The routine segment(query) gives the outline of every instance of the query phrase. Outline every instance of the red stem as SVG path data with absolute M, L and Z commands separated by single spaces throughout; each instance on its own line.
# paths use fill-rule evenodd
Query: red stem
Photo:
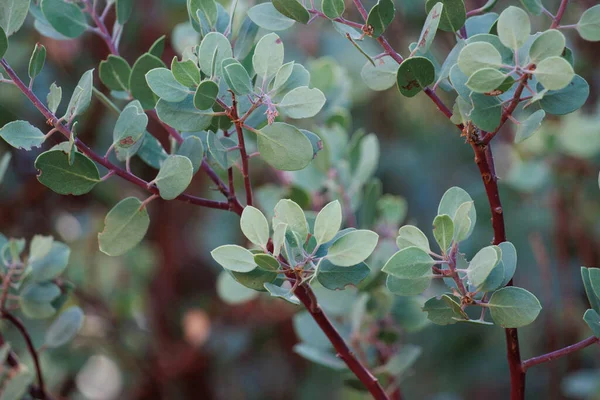
M 568 5 L 569 0 L 562 0 L 556 15 L 551 25 L 550 29 L 554 29 L 558 27 L 559 26 Z
M 591 336 L 584 340 L 572 345 L 566 347 L 562 349 L 539 356 L 531 358 L 527 360 L 523 361 L 522 366 L 523 371 L 527 371 L 530 367 L 555 360 L 587 347 L 595 343 L 600 343 L 600 339 L 594 336 Z
M 14 83 L 21 91 L 44 116 L 60 132 L 67 138 L 71 138 L 71 132 L 67 127 L 60 123 L 58 119 L 37 97 L 20 79 L 4 58 L 0 62 Z M 80 139 L 76 138 L 75 145 L 82 153 L 122 178 L 154 194 L 159 194 L 158 188 L 154 187 L 148 188 L 148 182 L 122 169 L 96 153 L 83 143 Z M 220 202 L 189 195 L 187 194 L 182 194 L 176 198 L 178 200 L 210 208 L 226 210 L 231 210 L 241 215 L 241 210 L 238 204 L 227 202 Z
M 230 110 L 231 118 L 234 123 L 236 129 L 239 145 L 239 149 L 241 157 L 242 167 L 241 171 L 243 176 L 246 195 L 246 204 L 252 207 L 253 201 L 252 188 L 249 173 L 249 158 L 246 149 L 242 126 L 244 122 L 240 120 L 237 108 L 237 102 L 234 94 L 231 91 L 232 99 L 232 106 Z
M 46 393 L 44 380 L 40 365 L 38 354 L 30 336 L 20 319 L 16 317 L 7 311 L 3 309 L 1 313 L 2 318 L 10 322 L 20 333 L 24 339 L 26 343 L 29 352 L 33 360 L 37 376 L 39 394 L 41 399 L 50 399 L 51 397 Z
M 376 377 L 358 360 L 339 333 L 319 306 L 315 294 L 308 285 L 304 284 L 297 287 L 294 293 L 303 304 L 316 322 L 331 342 L 339 357 L 345 362 L 348 367 L 365 386 L 376 400 L 390 400 Z

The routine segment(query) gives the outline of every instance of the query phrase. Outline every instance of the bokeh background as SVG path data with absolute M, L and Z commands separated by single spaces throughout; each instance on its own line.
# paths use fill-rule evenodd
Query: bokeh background
M 220 268 L 209 256 L 210 249 L 225 243 L 242 243 L 237 216 L 231 213 L 203 209 L 175 202 L 154 201 L 149 208 L 152 222 L 146 240 L 126 256 L 111 258 L 98 252 L 97 233 L 102 230 L 104 216 L 120 198 L 140 194 L 134 186 L 114 178 L 82 197 L 59 196 L 37 182 L 33 162 L 39 151 L 16 151 L 0 142 L 0 156 L 11 150 L 13 157 L 7 174 L 0 186 L 0 231 L 8 236 L 31 238 L 35 233 L 50 234 L 70 245 L 73 251 L 66 277 L 77 285 L 73 300 L 87 312 L 84 329 L 70 346 L 42 354 L 43 367 L 53 393 L 69 399 L 274 399 L 361 399 L 363 395 L 343 388 L 341 374 L 303 359 L 291 350 L 298 341 L 291 322 L 296 307 L 264 296 L 244 304 L 230 305 L 219 298 L 214 287 Z M 527 358 L 566 346 L 592 334 L 580 318 L 588 307 L 579 273 L 579 266 L 598 266 L 600 254 L 600 193 L 597 180 L 600 167 L 600 114 L 597 101 L 600 84 L 600 48 L 597 43 L 585 42 L 572 32 L 566 36 L 576 58 L 575 70 L 591 84 L 590 99 L 581 112 L 561 118 L 548 118 L 539 134 L 517 147 L 512 144 L 513 128 L 508 125 L 493 143 L 509 240 L 517 246 L 519 260 L 515 283 L 535 293 L 545 307 L 536 322 L 520 331 L 522 357 Z M 344 82 L 353 130 L 362 128 L 379 136 L 382 151 L 378 172 L 385 192 L 405 197 L 409 208 L 406 221 L 428 232 L 442 194 L 451 186 L 461 186 L 473 196 L 478 213 L 478 226 L 463 252 L 487 245 L 493 236 L 486 199 L 471 149 L 423 94 L 411 99 L 401 97 L 395 88 L 382 92 L 371 92 L 359 78 L 364 61 L 351 44 L 323 20 L 306 27 L 299 24 L 281 34 L 286 47 L 286 61 L 314 62 L 326 55 L 345 70 Z M 463 399 L 507 399 L 509 387 L 503 330 L 496 327 L 461 325 L 446 326 L 426 325 L 424 314 L 415 313 L 402 331 L 402 343 L 420 345 L 423 352 L 401 383 L 404 399 L 458 400 Z M 109 54 L 103 42 L 90 33 L 75 41 L 56 41 L 40 36 L 29 21 L 12 39 L 8 59 L 18 72 L 25 74 L 32 46 L 39 41 L 48 49 L 47 65 L 33 87 L 42 99 L 53 81 L 63 87 L 65 99 L 83 72 L 96 65 Z M 592 346 L 567 358 L 530 369 L 527 380 L 527 399 L 600 399 L 600 347 Z M 172 30 L 187 19 L 184 0 L 137 0 L 132 19 L 125 28 L 120 53 L 131 63 L 161 35 L 168 34 L 164 60 L 173 58 Z M 397 16 L 385 35 L 401 54 L 418 36 L 425 16 L 423 0 L 396 0 Z M 114 116 L 96 100 L 79 125 L 79 138 L 98 149 L 105 149 L 110 141 Z M 17 90 L 5 84 L 0 87 L 0 124 L 23 118 L 42 128 L 44 120 Z M 254 188 L 269 183 L 282 186 L 281 177 L 254 159 L 250 164 Z M 594 0 L 572 0 L 563 22 L 575 24 L 582 11 L 598 3 Z M 192 183 L 191 192 L 218 198 L 209 181 L 199 173 Z M 442 60 L 453 44 L 452 35 L 441 31 L 435 41 L 434 52 Z M 132 166 L 135 172 L 150 180 L 154 172 L 138 160 Z M 6 327 L 1 326 L 17 350 L 23 342 Z M 550 21 L 544 16 L 532 17 L 534 26 L 546 29 Z M 393 314 L 407 313 L 406 302 L 397 302 Z M 466 0 L 468 10 L 483 5 L 484 0 Z M 360 20 L 353 7 L 348 3 L 347 19 Z M 558 0 L 543 0 L 550 11 L 557 10 Z M 364 45 L 372 55 L 380 52 L 372 42 Z M 518 2 L 502 0 L 496 10 Z M 240 0 L 240 11 L 254 5 Z

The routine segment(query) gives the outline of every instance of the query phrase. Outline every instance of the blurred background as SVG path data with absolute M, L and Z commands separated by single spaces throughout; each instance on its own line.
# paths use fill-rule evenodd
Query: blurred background
M 0 185 L 0 231 L 8 236 L 30 238 L 35 234 L 51 234 L 73 248 L 67 277 L 76 287 L 72 301 L 86 312 L 86 324 L 72 345 L 42 354 L 42 364 L 52 392 L 63 398 L 100 400 L 119 399 L 362 399 L 364 394 L 344 387 L 340 373 L 306 361 L 291 350 L 298 340 L 291 321 L 298 308 L 262 295 L 248 303 L 230 304 L 216 294 L 216 279 L 221 270 L 208 253 L 219 244 L 243 243 L 236 214 L 158 200 L 149 207 L 152 223 L 143 243 L 125 256 L 112 258 L 98 252 L 97 233 L 102 230 L 104 216 L 117 201 L 130 195 L 146 196 L 124 180 L 112 179 L 81 197 L 59 196 L 37 182 L 33 162 L 37 154 L 57 143 L 50 140 L 44 148 L 29 152 L 16 151 L 0 142 L 0 157 L 9 150 L 13 155 L 6 177 Z M 579 266 L 599 266 L 600 205 L 598 179 L 600 164 L 600 114 L 597 101 L 600 85 L 600 47 L 569 32 L 567 42 L 575 55 L 575 70 L 590 83 L 590 98 L 582 110 L 562 118 L 547 117 L 540 133 L 518 146 L 512 145 L 513 129 L 509 123 L 493 143 L 509 240 L 516 245 L 519 261 L 514 283 L 535 293 L 545 307 L 535 323 L 519 331 L 523 359 L 570 345 L 592 334 L 580 317 L 588 306 L 581 281 Z M 407 205 L 406 223 L 417 225 L 428 234 L 442 194 L 451 186 L 460 186 L 472 195 L 479 215 L 475 232 L 462 252 L 488 245 L 493 235 L 485 192 L 470 148 L 424 94 L 404 99 L 394 87 L 381 93 L 369 90 L 359 76 L 365 60 L 348 41 L 323 20 L 307 26 L 296 24 L 289 31 L 279 32 L 286 46 L 286 61 L 297 60 L 318 69 L 319 63 L 334 62 L 344 71 L 334 90 L 344 90 L 344 105 L 349 107 L 351 118 L 350 132 L 360 128 L 377 134 L 381 144 L 381 158 L 377 172 L 385 192 L 404 197 Z M 461 324 L 443 327 L 429 324 L 415 301 L 397 298 L 391 311 L 400 329 L 401 343 L 421 346 L 421 355 L 399 382 L 405 399 L 457 400 L 462 399 L 507 399 L 509 386 L 502 328 Z M 40 36 L 29 21 L 12 39 L 8 60 L 20 74 L 25 74 L 31 50 L 37 41 L 49 50 L 45 69 L 35 82 L 34 91 L 44 99 L 53 80 L 63 87 L 65 99 L 83 72 L 105 59 L 109 52 L 101 40 L 90 33 L 75 41 L 57 41 Z M 527 380 L 527 399 L 600 399 L 600 349 L 594 345 L 569 357 L 529 369 Z M 136 3 L 131 21 L 127 24 L 119 50 L 131 64 L 161 35 L 168 34 L 163 60 L 170 61 L 175 54 L 173 29 L 188 19 L 184 0 L 145 0 Z M 403 54 L 418 36 L 426 15 L 423 0 L 396 0 L 397 16 L 385 35 L 397 51 Z M 79 124 L 79 138 L 98 149 L 108 148 L 115 117 L 96 100 Z M 0 124 L 23 118 L 42 128 L 44 120 L 13 86 L 0 86 Z M 256 158 L 250 164 L 255 189 L 271 183 L 258 197 L 268 200 L 270 191 L 294 181 L 277 175 Z M 580 14 L 598 0 L 571 0 L 564 24 L 575 24 Z M 439 32 L 432 52 L 442 61 L 455 42 L 451 34 Z M 190 193 L 220 198 L 201 172 L 190 186 Z M 137 159 L 131 168 L 149 181 L 155 172 Z M 14 348 L 23 348 L 20 338 L 3 325 Z M 547 30 L 548 16 L 531 17 L 534 25 Z M 346 19 L 361 20 L 351 4 L 347 4 Z M 484 0 L 466 0 L 467 10 L 482 6 Z M 559 0 L 544 0 L 544 6 L 555 13 Z M 241 0 L 237 9 L 242 16 L 252 4 Z M 374 43 L 363 43 L 371 55 L 380 53 Z M 495 11 L 518 2 L 500 0 Z M 442 93 L 448 104 L 453 99 Z M 96 87 L 105 90 L 96 78 Z

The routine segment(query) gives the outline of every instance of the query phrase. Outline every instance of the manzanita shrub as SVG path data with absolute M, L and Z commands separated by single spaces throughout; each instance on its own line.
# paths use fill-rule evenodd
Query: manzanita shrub
M 19 119 L 0 128 L 0 137 L 15 149 L 45 148 L 34 161 L 39 183 L 64 196 L 83 196 L 109 179 L 124 179 L 149 194 L 145 197 L 124 197 L 112 207 L 98 236 L 99 250 L 110 256 L 122 256 L 142 242 L 151 223 L 148 207 L 159 199 L 238 213 L 240 229 L 248 242 L 221 245 L 210 254 L 223 269 L 217 281 L 217 292 L 228 303 L 241 303 L 263 294 L 300 306 L 293 323 L 300 341 L 295 352 L 310 360 L 340 371 L 349 386 L 367 391 L 376 399 L 400 398 L 400 382 L 422 349 L 403 342 L 389 318 L 396 296 L 422 295 L 436 280 L 446 288 L 424 302 L 407 297 L 404 309 L 421 312 L 434 324 L 490 324 L 486 329 L 505 329 L 512 399 L 523 399 L 527 369 L 596 343 L 600 337 L 600 268 L 582 268 L 583 282 L 591 307 L 583 317 L 594 335 L 567 348 L 522 361 L 516 329 L 533 323 L 543 309 L 535 294 L 513 284 L 520 249 L 507 240 L 501 203 L 491 144 L 506 123 L 515 125 L 517 144 L 533 136 L 547 117 L 562 118 L 584 106 L 590 92 L 588 83 L 576 73 L 568 36 L 578 34 L 587 41 L 600 42 L 600 4 L 585 10 L 574 25 L 562 24 L 569 0 L 562 0 L 554 14 L 538 0 L 523 0 L 500 10 L 494 0 L 468 10 L 463 0 L 424 0 L 425 24 L 408 49 L 393 49 L 385 36 L 396 12 L 393 0 L 380 0 L 368 10 L 360 1 L 324 0 L 320 3 L 280 0 L 258 4 L 240 14 L 237 0 L 226 6 L 212 0 L 187 0 L 188 22 L 177 27 L 172 37 L 179 56 L 164 60 L 165 35 L 131 64 L 118 52 L 121 37 L 133 12 L 143 13 L 143 5 L 130 0 L 1 0 L 0 5 L 0 58 L 11 51 L 11 36 L 21 28 L 29 15 L 38 34 L 59 40 L 95 33 L 104 41 L 110 54 L 82 75 L 66 100 L 60 82 L 51 83 L 47 98 L 39 98 L 32 85 L 46 63 L 47 49 L 38 43 L 32 50 L 28 71 L 17 73 L 4 57 L 2 84 L 15 86 L 47 120 L 46 128 Z M 494 237 L 490 246 L 464 249 L 478 221 L 474 201 L 464 189 L 450 186 L 440 200 L 430 236 L 424 226 L 404 225 L 407 207 L 402 197 L 382 194 L 382 184 L 375 176 L 381 146 L 376 134 L 350 133 L 349 89 L 344 69 L 327 57 L 306 63 L 285 62 L 285 43 L 276 32 L 320 19 L 329 20 L 356 53 L 356 62 L 364 63 L 361 75 L 368 88 L 379 92 L 396 85 L 400 96 L 410 98 L 423 93 L 449 121 L 473 152 L 491 209 Z M 11 372 L 3 375 L 0 399 L 54 398 L 44 379 L 39 352 L 69 343 L 85 321 L 82 309 L 67 302 L 74 285 L 60 276 L 69 263 L 70 247 L 48 236 L 37 235 L 30 240 L 0 236 L 1 286 L 0 317 L 22 334 L 34 363 L 31 373 L 0 335 L 0 360 Z M 91 148 L 77 136 L 79 122 L 95 97 L 116 116 L 109 147 Z M 291 171 L 284 176 L 295 183 L 295 192 L 273 184 L 254 189 L 249 168 L 249 159 L 257 158 L 276 171 Z M 190 195 L 188 187 L 197 173 L 207 175 L 224 198 L 216 200 Z M 36 348 L 21 318 L 50 320 L 42 348 Z M 137 157 L 156 171 L 153 180 L 144 180 L 131 170 L 131 160 Z M 148 129 L 150 119 L 158 121 L 171 140 L 166 147 Z M 437 37 L 456 42 L 452 50 L 440 61 L 435 50 Z M 530 16 L 547 15 L 544 31 L 534 32 Z M 585 153 L 586 144 L 575 138 L 564 143 L 565 148 Z M 243 200 L 234 189 L 238 169 L 243 183 Z M 0 161 L 0 178 L 9 166 L 10 154 Z M 109 29 L 106 17 L 114 10 L 117 18 Z M 378 43 L 382 52 L 371 56 L 372 47 L 370 42 Z M 62 141 L 51 148 L 43 143 L 60 137 Z M 419 330 L 424 322 L 418 322 L 409 329 Z M 357 21 L 346 19 L 345 15 L 358 15 Z

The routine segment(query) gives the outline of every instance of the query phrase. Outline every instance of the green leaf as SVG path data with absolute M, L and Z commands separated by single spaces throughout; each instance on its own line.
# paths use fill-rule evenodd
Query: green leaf
M 129 19 L 131 15 L 133 7 L 133 0 L 116 0 L 116 10 L 117 20 L 120 25 L 124 25 Z
M 87 71 L 83 74 L 74 90 L 71 98 L 67 107 L 66 118 L 71 119 L 76 116 L 83 114 L 87 109 L 91 103 L 93 88 L 93 69 Z
M 376 373 L 385 372 L 398 379 L 404 376 L 409 369 L 416 361 L 422 353 L 422 348 L 419 346 L 410 344 L 406 344 L 396 353 L 383 365 L 375 370 Z
M 531 13 L 535 15 L 541 15 L 544 9 L 543 5 L 541 0 L 521 0 L 521 3 L 523 3 L 524 7 Z
M 289 171 L 301 170 L 307 166 L 313 158 L 313 150 L 312 145 L 308 138 L 294 126 L 280 122 L 276 122 L 265 127 L 257 132 L 258 149 L 262 158 L 273 167 L 280 170 Z
M 397 86 L 402 95 L 409 97 L 413 97 L 420 92 L 427 86 L 431 84 L 435 81 L 435 69 L 430 60 L 424 57 L 412 57 L 407 59 L 402 64 L 401 63 L 397 72 Z
M 245 17 L 237 33 L 237 37 L 235 42 L 234 51 L 234 57 L 239 60 L 245 60 L 252 61 L 247 57 L 253 49 L 256 37 L 260 28 L 257 24 L 255 24 L 249 17 Z M 265 4 L 271 4 L 269 3 L 262 3 Z
M 395 276 L 388 275 L 386 279 L 386 286 L 389 291 L 395 295 L 400 296 L 415 296 L 424 292 L 429 286 L 431 282 L 431 273 L 420 277 L 404 278 L 399 278 Z
M 432 277 L 431 268 L 435 263 L 428 253 L 421 248 L 412 246 L 405 248 L 395 253 L 386 263 L 382 269 L 382 271 L 397 278 L 404 279 L 413 279 L 417 278 Z
M 324 95 L 320 90 L 315 88 L 311 89 L 305 86 L 301 87 L 298 87 L 287 93 L 279 104 L 279 108 L 287 114 L 291 118 L 297 119 L 313 117 L 315 115 L 321 110 L 326 100 Z
M 392 87 L 396 81 L 396 77 L 399 66 L 397 62 L 390 56 L 386 56 L 374 61 L 375 65 L 369 62 L 366 62 L 361 71 L 361 76 L 364 81 L 371 90 L 381 91 Z
M 230 271 L 228 271 L 237 282 L 250 289 L 262 292 L 266 291 L 264 284 L 273 282 L 277 279 L 278 273 L 268 270 L 263 269 L 259 267 L 260 268 L 256 268 L 252 271 L 245 273 Z M 256 261 L 256 255 L 255 257 L 255 263 Z
M 455 32 L 461 29 L 466 20 L 466 10 L 464 0 L 426 0 L 426 11 L 429 12 L 437 2 L 441 2 L 443 5 L 442 13 L 439 25 L 439 29 L 450 32 Z
M 377 233 L 367 230 L 354 230 L 339 238 L 330 246 L 326 257 L 329 261 L 338 266 L 347 267 L 361 263 L 371 255 L 377 245 L 379 236 Z
M 282 14 L 275 8 L 271 2 L 265 2 L 267 3 L 262 3 L 253 7 L 248 10 L 248 17 L 257 25 L 267 30 L 274 31 L 278 31 L 285 30 L 293 26 L 295 22 L 293 19 L 289 18 Z
M 504 278 L 501 286 L 506 286 L 512 279 L 516 270 L 517 262 L 517 252 L 515 246 L 510 242 L 503 242 L 498 245 L 502 252 L 502 255 L 500 263 L 502 263 L 504 267 Z
M 328 203 L 318 214 L 314 223 L 314 236 L 318 245 L 328 242 L 333 239 L 340 229 L 342 222 L 342 209 L 338 200 Z
M 273 222 L 273 226 L 274 226 L 272 239 L 273 245 L 273 256 L 278 257 L 285 239 L 285 234 L 288 227 L 288 223 L 281 223 L 275 224 L 276 221 L 274 217 Z
M 85 194 L 92 190 L 100 180 L 99 172 L 94 162 L 84 155 L 80 153 L 74 153 L 74 163 L 70 165 L 67 154 L 60 150 L 50 150 L 39 155 L 35 161 L 35 168 L 39 170 L 38 180 L 44 185 L 51 189 L 58 194 L 67 195 L 80 195 Z
M 20 29 L 26 18 L 30 5 L 30 0 L 2 0 L 2 11 L 0 14 L 0 26 L 7 37 L 10 36 Z
M 600 338 L 600 314 L 594 310 L 592 309 L 588 309 L 584 314 L 583 318 L 584 320 L 597 338 Z
M 42 70 L 44 66 L 46 57 L 46 48 L 42 45 L 38 43 L 35 47 L 30 59 L 28 71 L 28 74 L 31 79 L 34 79 Z M 0 43 L 0 55 L 2 52 L 2 48 L 1 50 L 2 45 Z M 1 37 L 0 40 L 1 43 Z
M 211 253 L 211 255 L 215 261 L 225 269 L 238 272 L 249 272 L 255 269 L 257 265 L 254 260 L 254 255 L 248 250 L 240 246 L 234 245 L 224 245 L 214 249 Z
M 532 114 L 524 121 L 520 122 L 517 131 L 515 138 L 515 143 L 519 143 L 531 137 L 534 133 L 538 131 L 544 118 L 546 114 L 544 110 L 538 110 Z
M 600 269 L 598 268 L 588 268 L 590 282 L 594 293 L 596 294 L 596 297 L 600 299 Z
M 4 31 L 0 25 L 0 58 L 4 57 L 5 54 L 8 49 L 9 45 L 9 43 L 6 35 Z
M 186 87 L 193 87 L 197 86 L 200 82 L 200 72 L 198 68 L 195 63 L 191 60 L 178 61 L 177 57 L 175 56 L 172 61 L 171 66 L 171 71 L 175 79 L 180 83 Z
M 532 63 L 537 64 L 541 61 L 549 57 L 560 56 L 563 54 L 566 44 L 566 40 L 563 34 L 559 31 L 555 29 L 551 29 L 544 32 L 534 40 L 529 50 L 530 59 Z
M 585 267 L 581 267 L 581 273 L 585 291 L 589 302 L 591 306 L 595 311 L 600 312 L 600 298 L 597 296 L 593 286 L 592 287 L 590 276 L 590 269 Z
M 246 95 L 252 93 L 253 89 L 251 79 L 248 73 L 244 67 L 239 63 L 233 63 L 228 65 L 224 69 L 224 76 L 227 82 L 228 86 L 232 89 L 235 94 L 240 95 Z
M 474 72 L 469 78 L 466 84 L 467 87 L 477 93 L 487 93 L 492 91 L 499 87 L 503 83 L 507 76 L 499 70 L 492 68 L 484 68 Z
M 20 368 L 10 378 L 5 381 L 2 392 L 0 392 L 0 400 L 19 400 L 27 397 L 26 395 L 28 390 L 35 379 L 35 375 L 24 368 Z
M 555 57 L 550 57 L 545 59 L 539 63 L 534 71 L 534 75 L 545 88 L 549 90 L 559 90 L 565 88 L 573 79 L 575 75 L 573 68 L 569 62 L 563 58 L 557 56 Z
M 308 11 L 301 3 L 296 0 L 273 0 L 272 3 L 276 10 L 285 16 L 301 23 L 305 24 L 310 20 L 310 15 Z
M 501 258 L 501 251 L 499 247 L 495 246 L 488 246 L 478 251 L 469 264 L 467 271 L 467 276 L 471 285 L 472 285 L 479 289 L 483 284 L 494 268 L 497 265 Z
M 348 369 L 345 363 L 341 360 L 334 354 L 330 352 L 310 345 L 305 343 L 299 343 L 294 346 L 294 351 L 306 359 L 315 363 L 334 370 L 335 371 L 343 371 Z
M 444 9 L 444 4 L 441 2 L 437 2 L 430 10 L 424 24 L 418 41 L 416 46 L 411 53 L 411 58 L 414 54 L 418 54 L 422 55 L 427 52 L 435 37 Z
M 80 307 L 74 306 L 64 311 L 60 315 L 47 330 L 45 335 L 44 344 L 47 348 L 55 348 L 63 346 L 72 340 L 79 331 L 83 325 L 84 319 L 84 314 Z
M 522 47 L 528 39 L 531 31 L 531 25 L 529 17 L 525 11 L 518 7 L 510 6 L 502 12 L 498 20 L 497 26 L 498 36 L 501 42 L 507 47 L 515 51 Z
M 145 132 L 148 122 L 148 117 L 144 112 L 139 101 L 136 100 L 128 104 L 121 113 L 118 118 L 113 131 L 113 144 L 119 160 L 125 160 L 134 155 L 138 151 L 142 144 L 141 142 L 144 137 Z
M 30 283 L 21 290 L 19 301 L 21 309 L 26 316 L 30 318 L 47 318 L 53 315 L 57 310 L 52 306 L 52 302 L 60 296 L 61 292 L 58 286 L 53 283 Z
M 187 3 L 188 12 L 192 19 L 196 20 L 196 22 L 200 22 L 197 15 L 199 11 L 202 14 L 208 23 L 210 27 L 216 26 L 218 14 L 217 3 L 213 0 L 188 0 Z
M 427 313 L 427 316 L 429 320 L 438 325 L 447 325 L 456 323 L 459 320 L 463 320 L 468 319 L 468 317 L 461 308 L 455 297 L 447 294 L 445 294 L 438 298 L 434 297 L 428 300 L 423 306 L 422 310 Z
M 204 146 L 202 141 L 199 137 L 195 136 L 187 136 L 181 145 L 176 154 L 187 157 L 191 161 L 193 169 L 193 175 L 199 170 L 204 156 Z
M 172 200 L 178 197 L 190 184 L 193 174 L 193 167 L 191 162 L 187 157 L 179 155 L 171 155 L 163 163 L 156 177 L 152 182 L 158 187 L 161 198 L 168 200 Z
M 436 216 L 433 222 L 433 235 L 441 250 L 444 255 L 451 244 L 453 238 L 454 232 L 454 224 L 451 217 L 445 214 Z
M 256 208 L 251 206 L 246 206 L 242 213 L 240 221 L 241 230 L 248 240 L 256 245 L 265 248 L 269 240 L 269 226 L 266 218 L 262 212 Z
M 200 110 L 195 107 L 194 102 L 194 96 L 190 95 L 184 100 L 177 103 L 173 103 L 162 100 L 159 100 L 156 106 L 156 111 L 160 119 L 167 124 L 172 127 L 183 132 L 194 132 L 201 131 L 209 127 L 212 120 L 212 110 Z
M 110 256 L 118 256 L 123 254 L 135 247 L 144 238 L 150 223 L 149 215 L 145 207 L 142 208 L 142 202 L 138 199 L 134 197 L 129 197 L 124 199 L 114 206 L 106 216 L 104 230 L 98 234 L 99 245 L 100 251 Z
M 120 57 L 115 55 L 109 55 L 107 59 L 101 62 L 99 68 L 99 77 L 105 86 L 114 91 L 129 91 L 130 78 L 132 70 L 127 61 Z
M 164 51 L 166 37 L 167 36 L 163 35 L 157 39 L 150 47 L 148 51 L 149 54 L 153 55 L 158 58 L 161 59 L 162 55 Z
M 170 70 L 161 67 L 150 70 L 146 75 L 146 81 L 151 90 L 160 98 L 170 102 L 179 102 L 184 100 L 188 96 L 189 92 L 187 88 L 176 80 Z
M 258 267 L 258 268 L 262 270 L 271 272 L 275 272 L 279 271 L 280 264 L 278 260 L 274 257 L 268 254 L 254 254 L 254 261 Z M 262 289 L 262 284 L 261 287 Z
M 517 328 L 528 325 L 536 319 L 542 308 L 538 299 L 531 293 L 524 289 L 516 287 L 505 287 L 493 293 L 488 303 L 488 307 L 490 310 L 491 316 L 495 323 L 505 328 Z
M 466 45 L 461 51 L 458 58 L 458 65 L 461 71 L 468 77 L 469 77 L 477 71 L 486 68 L 498 67 L 502 65 L 502 59 L 501 55 L 498 51 L 492 44 L 485 42 L 476 42 Z
M 588 99 L 590 91 L 587 81 L 579 75 L 575 75 L 572 81 L 564 88 L 557 91 L 551 90 L 547 91 L 543 97 L 539 102 L 540 105 L 547 113 L 555 115 L 563 115 L 568 114 L 582 107 Z M 539 84 L 537 88 L 539 92 L 543 87 Z
M 370 268 L 363 262 L 350 267 L 337 266 L 327 259 L 321 259 L 317 268 L 317 272 L 316 279 L 326 288 L 332 290 L 344 290 L 348 285 L 357 286 L 370 275 Z
M 502 113 L 503 103 L 497 98 L 483 94 L 473 93 L 471 96 L 471 100 L 474 107 L 470 116 L 474 124 L 481 129 L 485 131 L 494 131 L 499 125 Z
M 70 255 L 70 248 L 62 242 L 53 242 L 45 255 L 35 256 L 30 255 L 29 266 L 31 269 L 31 277 L 36 282 L 50 281 L 60 275 L 67 267 Z
M 236 281 L 228 271 L 222 271 L 217 278 L 216 289 L 219 296 L 226 304 L 234 305 L 244 303 L 250 301 L 258 296 L 258 292 L 252 289 L 246 287 Z
M 576 26 L 577 30 L 582 38 L 589 41 L 600 41 L 600 4 L 592 7 L 586 10 L 581 16 L 579 21 Z
M 459 187 L 452 187 L 445 192 L 439 204 L 437 214 L 441 215 L 445 214 L 450 216 L 454 222 L 455 240 L 459 238 L 463 240 L 469 237 L 473 230 L 476 222 L 476 211 L 474 205 L 470 207 L 463 205 L 466 203 L 472 203 L 472 199 L 468 193 Z M 468 231 L 465 236 L 461 231 L 461 227 L 465 227 L 465 210 L 470 223 Z M 460 213 L 457 211 L 463 207 Z
M 41 10 L 49 24 L 59 33 L 69 38 L 76 38 L 85 32 L 88 28 L 86 18 L 80 7 L 76 4 L 62 0 L 41 0 Z
M 161 165 L 168 156 L 166 152 L 159 141 L 153 136 L 148 134 L 149 135 L 144 135 L 144 139 L 140 148 L 136 154 L 148 165 L 155 169 L 160 169 Z
M 135 99 L 139 100 L 145 110 L 154 108 L 157 104 L 158 98 L 149 86 L 146 80 L 146 74 L 153 69 L 167 67 L 160 59 L 149 53 L 145 53 L 136 61 L 131 70 L 129 82 L 129 86 L 131 94 Z
M 281 287 L 271 283 L 265 283 L 264 288 L 269 292 L 272 297 L 276 297 L 281 298 L 292 304 L 299 305 L 301 304 L 299 300 L 293 293 L 290 288 Z
M 324 14 L 330 19 L 334 19 L 341 16 L 345 10 L 345 5 L 344 0 L 322 0 L 322 9 Z
M 278 229 L 282 229 L 282 227 L 278 227 L 279 224 L 285 224 L 291 230 L 299 234 L 302 241 L 304 242 L 308 236 L 308 224 L 304 212 L 300 206 L 292 200 L 286 199 L 281 199 L 276 205 L 274 209 L 274 215 L 272 224 L 275 228 L 275 231 L 273 239 L 275 248 L 275 239 Z M 282 231 L 285 235 L 285 230 Z M 283 243 L 283 238 L 281 238 L 281 239 Z
M 219 91 L 219 87 L 214 81 L 208 80 L 204 80 L 199 84 L 194 96 L 193 100 L 195 108 L 202 110 L 208 110 L 212 108 L 216 100 Z
M 366 23 L 368 27 L 373 30 L 370 33 L 372 37 L 377 38 L 381 36 L 394 19 L 395 11 L 393 0 L 378 0 L 377 4 L 370 10 Z
M 214 75 L 222 76 L 223 75 L 221 67 L 222 61 L 232 57 L 232 48 L 230 42 L 223 34 L 216 32 L 210 32 L 203 38 L 198 52 L 198 56 L 200 68 L 204 74 L 211 78 Z M 216 71 L 213 71 L 213 65 L 216 65 Z
M 424 233 L 420 229 L 415 226 L 409 225 L 405 225 L 400 228 L 396 240 L 397 247 L 401 250 L 410 247 L 416 246 L 426 252 L 430 252 L 430 247 L 428 239 Z
M 40 147 L 45 139 L 44 134 L 37 128 L 25 121 L 14 121 L 7 124 L 0 129 L 0 137 L 13 147 L 19 149 L 30 150 L 34 147 Z
M 265 79 L 276 74 L 283 64 L 284 52 L 283 44 L 278 35 L 273 32 L 262 37 L 256 46 L 252 60 L 253 67 L 257 75 L 263 79 Z

